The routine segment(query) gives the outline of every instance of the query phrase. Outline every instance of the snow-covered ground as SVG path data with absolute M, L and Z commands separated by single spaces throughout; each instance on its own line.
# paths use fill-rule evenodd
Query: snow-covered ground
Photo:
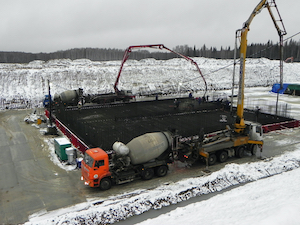
M 280 148 L 284 145 L 290 145 L 290 151 L 276 157 L 257 162 L 238 165 L 234 163 L 228 164 L 222 169 L 206 176 L 187 179 L 174 183 L 169 183 L 151 190 L 142 189 L 116 196 L 111 196 L 105 199 L 89 199 L 85 202 L 71 207 L 50 212 L 42 210 L 30 216 L 28 224 L 102 224 L 113 223 L 144 212 L 177 203 L 193 197 L 223 190 L 234 185 L 245 184 L 226 192 L 222 192 L 208 199 L 179 208 L 153 219 L 146 220 L 139 224 L 177 224 L 181 223 L 210 224 L 297 224 L 300 218 L 299 212 L 300 208 L 298 190 L 300 179 L 300 144 L 295 142 L 295 136 L 300 137 L 300 129 L 290 129 L 281 132 L 285 137 L 283 141 L 278 141 L 276 133 L 267 134 L 267 139 L 273 141 Z M 0 85 L 4 88 L 0 89 L 0 99 L 10 100 L 17 97 L 38 104 L 47 92 L 47 80 L 50 79 L 52 93 L 58 93 L 70 89 L 83 88 L 85 93 L 101 93 L 113 91 L 113 85 L 120 66 L 120 61 L 102 62 L 92 62 L 88 60 L 53 60 L 48 62 L 36 61 L 26 64 L 0 64 Z M 136 95 L 145 90 L 154 92 L 162 90 L 167 91 L 195 90 L 199 96 L 204 89 L 204 84 L 201 78 L 193 66 L 183 59 L 175 59 L 164 61 L 146 59 L 141 61 L 129 60 L 126 64 L 120 82 L 119 89 L 131 89 Z M 276 95 L 269 92 L 272 84 L 279 81 L 279 61 L 263 59 L 247 59 L 245 86 L 254 88 L 247 88 L 246 95 L 250 100 L 246 100 L 246 105 L 267 105 L 260 100 L 265 100 L 272 104 L 276 99 Z M 223 89 L 231 88 L 232 80 L 232 60 L 220 60 L 201 58 L 195 58 L 206 79 L 212 96 L 214 90 L 229 92 Z M 284 64 L 284 82 L 297 83 L 299 79 L 300 63 Z M 291 105 L 290 115 L 299 119 L 300 111 L 299 97 L 291 96 L 280 96 L 280 101 Z
M 0 64 L 0 86 L 2 87 L 0 91 L 0 108 L 2 102 L 21 98 L 36 104 L 43 99 L 45 94 L 48 94 L 48 79 L 51 83 L 51 91 L 52 95 L 68 90 L 73 89 L 83 88 L 85 94 L 95 93 L 107 93 L 113 91 L 113 86 L 119 70 L 121 62 L 117 61 L 96 62 L 85 59 L 76 60 L 60 59 L 62 60 L 36 61 L 26 64 Z M 192 90 L 201 92 L 205 88 L 203 80 L 194 65 L 182 58 L 174 58 L 176 59 L 164 60 L 146 59 L 138 61 L 134 60 L 129 60 L 125 63 L 118 87 L 124 90 L 132 90 L 134 94 L 163 91 L 161 92 L 166 92 L 170 91 L 174 92 Z M 233 64 L 233 60 L 227 60 L 200 58 L 194 58 L 201 70 L 206 80 L 209 90 L 219 90 L 230 89 L 232 85 Z M 273 83 L 279 82 L 279 61 L 262 58 L 260 59 L 248 59 L 246 65 L 246 72 L 245 83 L 246 87 L 267 86 L 271 89 Z M 300 63 L 284 63 L 284 82 L 295 82 L 299 80 L 300 75 L 298 72 L 300 69 Z M 237 78 L 238 71 L 235 73 Z
M 300 170 L 299 168 L 292 171 L 286 172 L 264 179 L 249 183 L 243 186 L 235 188 L 223 194 L 220 194 L 205 200 L 177 209 L 153 219 L 149 219 L 138 224 L 143 225 L 162 224 L 166 225 L 181 224 L 225 224 L 236 225 L 245 224 L 270 225 L 292 225 L 299 224 L 300 198 L 298 191 L 300 183 Z
M 276 133 L 268 134 L 268 139 L 273 139 L 279 148 L 288 144 L 292 147 L 283 155 L 257 162 L 242 164 L 229 163 L 223 169 L 206 176 L 186 179 L 178 182 L 166 184 L 150 190 L 142 189 L 120 195 L 110 197 L 106 199 L 91 199 L 86 202 L 71 207 L 50 212 L 42 211 L 30 216 L 28 224 L 105 224 L 114 223 L 132 216 L 139 215 L 152 209 L 158 209 L 187 200 L 191 198 L 224 190 L 235 185 L 246 184 L 214 196 L 208 199 L 182 207 L 176 209 L 152 219 L 146 220 L 138 224 L 179 224 L 183 223 L 190 224 L 291 224 L 298 224 L 300 217 L 299 213 L 300 207 L 298 189 L 300 182 L 300 142 L 295 142 L 294 135 L 300 136 L 300 129 L 290 129 L 279 132 L 287 137 L 279 142 L 276 138 Z

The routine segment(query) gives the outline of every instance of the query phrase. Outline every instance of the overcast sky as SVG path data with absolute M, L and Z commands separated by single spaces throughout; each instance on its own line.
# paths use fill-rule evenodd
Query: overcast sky
M 260 0 L 125 0 L 0 0 L 1 4 L 0 11 L 0 51 L 49 52 L 74 48 L 90 47 L 97 48 L 117 48 L 124 49 L 131 45 L 150 44 L 163 44 L 169 48 L 173 48 L 178 45 L 187 45 L 201 48 L 204 44 L 208 47 L 214 46 L 218 48 L 223 47 L 234 46 L 235 36 L 235 31 L 241 27 Z M 248 43 L 265 43 L 269 40 L 277 42 L 279 38 L 267 10 L 265 9 L 253 19 L 248 36 Z M 285 38 L 289 37 L 300 31 L 300 16 L 299 12 L 300 6 L 300 0 L 275 0 L 287 31 Z M 300 40 L 300 34 L 293 39 Z M 273 13 L 277 15 L 274 8 Z

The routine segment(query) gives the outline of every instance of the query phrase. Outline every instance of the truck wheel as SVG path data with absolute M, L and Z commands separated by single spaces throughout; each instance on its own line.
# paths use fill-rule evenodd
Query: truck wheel
M 217 159 L 216 155 L 214 154 L 209 154 L 208 160 L 208 164 L 210 165 L 214 165 L 216 163 Z
M 166 175 L 168 171 L 168 166 L 167 165 L 163 165 L 158 167 L 155 169 L 155 174 L 159 177 L 161 177 L 166 176 Z
M 144 170 L 141 175 L 144 180 L 149 180 L 153 178 L 154 174 L 154 170 L 152 168 L 148 168 Z
M 256 155 L 257 147 L 256 145 L 252 144 L 251 143 L 248 147 L 248 148 L 250 151 L 252 155 Z
M 105 190 L 107 190 L 111 188 L 112 184 L 111 179 L 106 177 L 107 178 L 103 178 L 100 182 L 100 189 Z
M 222 163 L 226 161 L 227 161 L 228 157 L 228 155 L 227 151 L 220 151 L 218 154 L 218 161 Z
M 235 153 L 236 157 L 241 158 L 244 156 L 245 147 L 243 146 L 239 146 L 235 151 Z

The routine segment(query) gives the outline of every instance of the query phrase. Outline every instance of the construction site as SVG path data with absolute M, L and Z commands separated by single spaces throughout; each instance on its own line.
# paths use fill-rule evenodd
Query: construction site
M 278 60 L 280 81 L 267 99 L 277 96 L 277 102 L 268 108 L 275 109 L 275 113 L 263 111 L 259 105 L 247 109 L 245 101 L 245 89 L 247 85 L 245 80 L 247 41 L 247 35 L 252 20 L 263 8 L 267 8 L 279 37 L 282 57 L 283 37 L 286 31 L 274 0 L 270 1 L 261 0 L 241 28 L 236 31 L 235 55 L 233 61 L 233 75 L 226 75 L 227 80 L 232 79 L 232 90 L 226 89 L 229 94 L 221 95 L 215 92 L 213 83 L 209 83 L 195 60 L 168 48 L 162 44 L 129 46 L 126 50 L 113 86 L 113 92 L 101 93 L 88 93 L 89 85 L 74 89 L 67 89 L 60 93 L 52 93 L 49 79 L 45 97 L 43 101 L 43 115 L 33 122 L 33 126 L 43 130 L 27 131 L 33 127 L 26 126 L 30 121 L 20 119 L 25 113 L 17 110 L 12 114 L 6 112 L 2 113 L 3 120 L 1 124 L 3 160 L 0 166 L 4 172 L 0 178 L 9 177 L 6 183 L 1 182 L 5 203 L 1 202 L 6 215 L 2 221 L 9 223 L 15 222 L 13 208 L 21 211 L 17 222 L 45 215 L 50 211 L 82 203 L 73 217 L 68 215 L 60 221 L 61 211 L 54 217 L 46 220 L 54 222 L 58 220 L 63 223 L 70 223 L 74 220 L 89 224 L 93 218 L 93 222 L 105 224 L 117 222 L 146 211 L 177 203 L 198 195 L 196 191 L 206 185 L 218 191 L 234 185 L 243 184 L 252 180 L 239 171 L 234 175 L 223 178 L 219 175 L 200 186 L 184 179 L 206 177 L 227 166 L 226 162 L 241 164 L 248 162 L 257 162 L 268 157 L 274 157 L 286 151 L 293 143 L 277 149 L 272 134 L 265 140 L 263 135 L 272 131 L 300 127 L 300 121 L 290 116 L 288 105 L 282 108 L 279 102 L 279 93 L 286 93 L 295 96 L 299 95 L 299 87 L 292 84 L 283 84 L 283 59 Z M 181 82 L 178 80 L 178 92 L 151 92 L 137 95 L 133 94 L 133 85 L 129 85 L 132 89 L 124 90 L 119 89 L 120 80 L 125 63 L 133 50 L 146 48 L 168 51 L 189 62 L 193 67 L 193 73 L 197 73 L 197 80 L 195 86 L 180 92 Z M 158 193 L 177 182 L 187 182 L 180 188 L 174 188 L 180 192 L 176 201 L 165 201 L 170 197 L 166 194 L 153 203 L 146 197 L 139 196 L 162 185 Z M 132 196 L 141 201 L 143 209 L 147 203 L 150 207 L 137 213 L 131 207 L 120 207 L 121 214 L 126 211 L 122 217 L 117 210 L 111 209 L 116 201 L 121 201 Z M 17 109 L 20 104 L 30 108 L 29 101 L 16 97 L 11 103 L 2 98 L 0 102 L 7 110 L 13 104 Z M 262 173 L 260 167 L 254 167 L 260 175 L 259 179 L 276 174 L 279 162 L 270 174 L 266 163 L 266 173 Z M 94 214 L 102 214 L 99 218 L 79 215 L 89 208 L 96 209 Z M 106 203 L 112 216 L 98 211 L 98 205 L 106 207 Z M 238 82 L 235 82 L 236 65 L 239 65 Z M 78 84 L 84 84 L 75 72 Z M 136 180 L 143 180 L 141 182 L 125 185 Z M 288 171 L 290 167 L 283 166 L 282 171 Z M 277 139 L 281 141 L 283 137 L 278 135 Z M 222 187 L 223 180 L 228 186 Z M 83 202 L 88 202 L 89 206 L 84 206 Z M 234 173 L 227 168 L 229 175 Z M 36 108 L 32 114 L 37 116 Z M 17 149 L 23 149 L 20 155 Z M 15 195 L 22 196 L 15 200 Z M 290 139 L 299 139 L 291 136 Z M 97 84 L 93 81 L 91 85 Z
M 282 41 L 286 31 L 275 2 L 269 4 L 262 0 L 256 7 L 242 28 L 236 31 L 236 42 L 240 41 L 240 60 L 238 92 L 236 96 L 236 108 L 233 104 L 234 94 L 233 95 L 236 59 L 234 59 L 233 82 L 231 98 L 227 97 L 212 99 L 207 95 L 208 85 L 198 65 L 193 59 L 168 48 L 162 44 L 130 46 L 126 49 L 121 64 L 114 86 L 114 93 L 100 94 L 85 96 L 82 89 L 66 91 L 55 96 L 52 103 L 49 85 L 49 98 L 45 100 L 44 105 L 48 108 L 47 115 L 70 140 L 77 149 L 84 153 L 84 158 L 81 165 L 82 169 L 82 180 L 91 187 L 99 187 L 103 190 L 109 190 L 113 184 L 121 184 L 141 178 L 148 181 L 155 175 L 161 178 L 167 174 L 169 164 L 175 161 L 186 162 L 191 165 L 199 159 L 203 160 L 207 166 L 214 165 L 217 161 L 225 163 L 229 157 L 243 158 L 246 152 L 255 155 L 258 150 L 262 151 L 263 141 L 263 133 L 271 130 L 299 126 L 299 122 L 294 120 L 279 116 L 276 102 L 276 115 L 261 113 L 259 107 L 254 111 L 245 109 L 244 105 L 246 53 L 247 49 L 247 35 L 250 24 L 255 16 L 266 6 L 269 12 L 279 36 L 281 45 L 280 76 L 280 87 L 282 87 L 283 68 L 282 51 Z M 140 48 L 152 48 L 171 52 L 185 59 L 195 66 L 204 84 L 201 96 L 194 98 L 192 91 L 187 97 L 164 98 L 156 92 L 155 99 L 137 101 L 131 90 L 119 90 L 118 86 L 123 68 L 132 51 Z M 276 19 L 272 12 L 272 8 L 276 9 Z M 273 124 L 280 124 L 279 127 Z

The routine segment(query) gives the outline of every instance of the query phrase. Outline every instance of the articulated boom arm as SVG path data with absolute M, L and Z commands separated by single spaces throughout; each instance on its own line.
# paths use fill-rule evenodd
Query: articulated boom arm
M 244 23 L 243 28 L 236 31 L 236 37 L 240 37 L 240 64 L 239 83 L 239 87 L 237 107 L 237 117 L 235 125 L 235 131 L 238 133 L 244 132 L 243 131 L 245 127 L 245 124 L 243 116 L 244 110 L 244 84 L 245 70 L 245 66 L 247 46 L 247 34 L 249 30 L 250 25 L 254 17 L 265 7 L 268 9 L 269 13 L 277 31 L 279 36 L 280 36 L 280 40 L 282 40 L 282 36 L 286 34 L 285 28 L 283 24 L 282 20 L 276 5 L 275 0 L 271 0 L 269 3 L 267 0 L 262 0 L 255 8 L 246 22 Z M 278 14 L 279 19 L 277 20 L 275 18 L 271 10 L 271 7 L 275 7 Z M 279 20 L 282 26 L 281 30 L 277 22 Z
M 189 61 L 196 66 L 197 69 L 203 79 L 203 80 L 205 84 L 205 91 L 204 96 L 206 95 L 207 89 L 207 84 L 205 79 L 197 63 L 192 59 L 186 56 L 172 50 L 166 47 L 162 44 L 157 44 L 155 45 L 146 45 L 130 46 L 127 48 L 124 54 L 119 72 L 116 80 L 114 85 L 114 89 L 117 94 L 120 92 L 118 88 L 117 87 L 120 77 L 124 64 L 129 57 L 130 54 L 133 49 L 142 48 L 155 48 L 160 50 L 164 49 L 169 51 L 180 56 L 185 59 Z

